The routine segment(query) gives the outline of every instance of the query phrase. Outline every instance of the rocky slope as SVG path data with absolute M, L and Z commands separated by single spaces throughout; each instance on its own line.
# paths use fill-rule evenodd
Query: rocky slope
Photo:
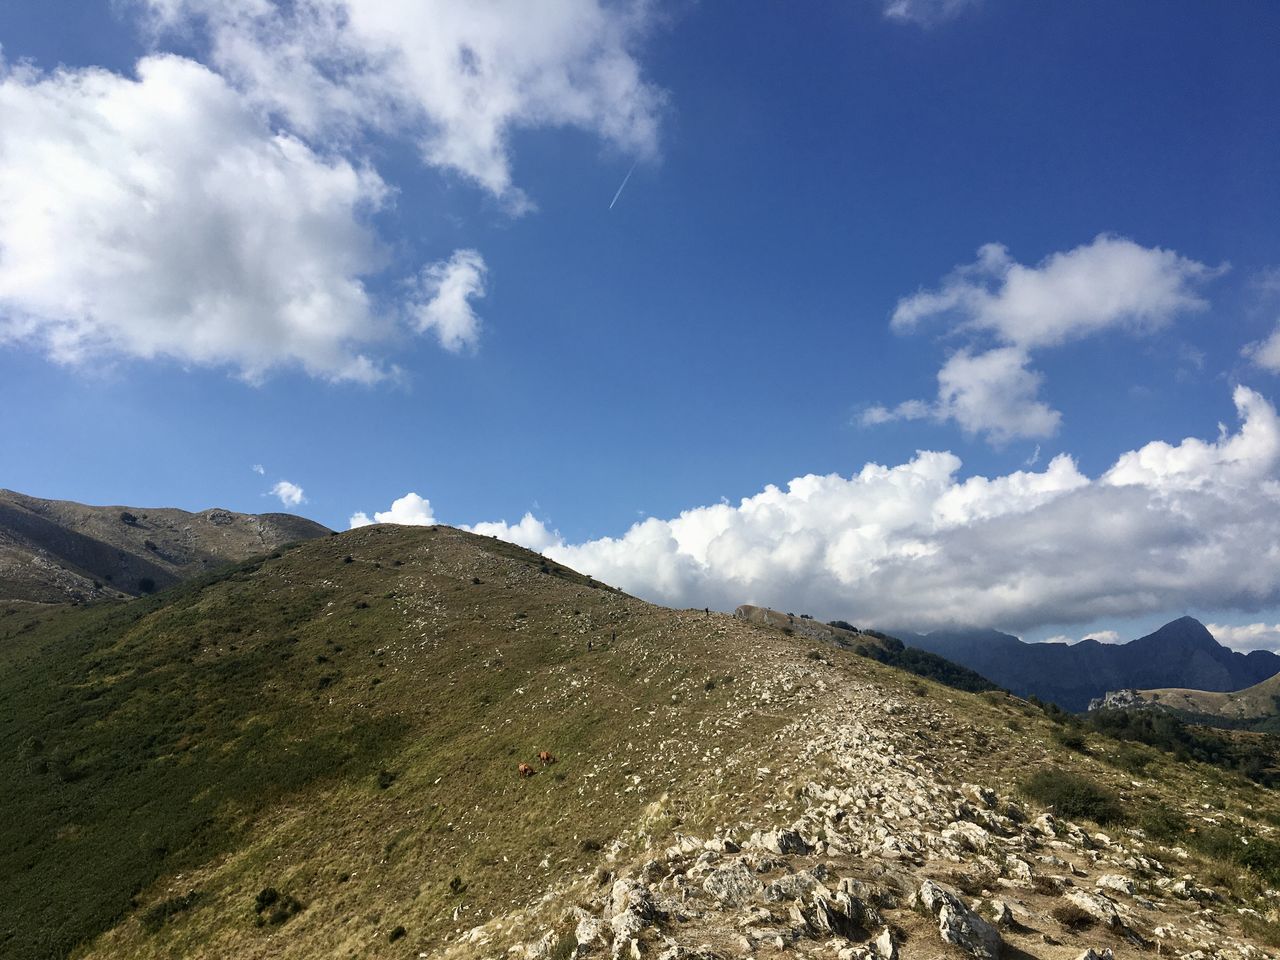
M 669 959 L 780 955 L 818 958 L 1079 957 L 1087 951 L 1220 958 L 1280 957 L 1280 799 L 1229 774 L 1099 738 L 1067 750 L 1044 712 L 1006 694 L 957 692 L 845 651 L 729 616 L 655 607 L 510 545 L 442 528 L 373 527 L 324 538 L 142 600 L 56 611 L 18 611 L 0 619 L 0 877 L 0 954 L 7 957 L 152 958 L 470 957 L 561 960 L 571 956 Z M 1070 788 L 1049 800 L 1033 773 Z
M 133 596 L 163 588 L 221 564 L 268 552 L 286 543 L 328 535 L 327 527 L 290 514 L 245 515 L 215 508 L 195 514 L 176 509 L 85 505 L 68 501 L 44 500 L 0 489 L 0 599 L 56 603 L 125 595 Z
M 1125 644 L 1105 644 L 1089 639 L 1076 644 L 1026 643 L 1013 636 L 990 630 L 943 630 L 926 635 L 889 631 L 911 646 L 937 654 L 973 670 L 1021 696 L 1035 696 L 1074 712 L 1086 711 L 1091 700 L 1122 689 L 1188 688 L 1210 691 L 1232 691 L 1251 686 L 1280 672 L 1280 656 L 1267 651 L 1236 652 L 1218 643 L 1200 621 L 1185 616 L 1148 635 Z

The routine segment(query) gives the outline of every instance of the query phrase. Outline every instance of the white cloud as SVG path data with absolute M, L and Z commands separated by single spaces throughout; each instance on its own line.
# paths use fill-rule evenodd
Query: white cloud
M 389 510 L 384 512 L 375 512 L 372 520 L 363 512 L 354 513 L 349 521 L 350 527 L 355 528 L 375 523 L 383 523 L 430 526 L 437 523 L 429 501 L 411 492 L 393 502 Z
M 1265 340 L 1246 345 L 1242 351 L 1242 355 L 1249 359 L 1259 367 L 1273 373 L 1280 373 L 1280 324 Z
M 484 536 L 493 536 L 540 553 L 559 542 L 559 537 L 527 511 L 519 523 L 511 525 L 501 521 L 495 522 L 481 522 L 473 526 L 461 525 L 462 529 Z
M 1105 644 L 1120 644 L 1126 642 L 1117 631 L 1112 630 L 1092 631 L 1082 637 L 1074 637 L 1066 635 L 1057 635 L 1042 641 L 1048 643 L 1075 644 L 1087 639 L 1092 639 Z
M 1167 324 L 1178 314 L 1205 309 L 1206 303 L 1197 291 L 1200 285 L 1223 272 L 1167 250 L 1143 247 L 1128 239 L 1104 234 L 1072 250 L 1051 255 L 1032 268 L 1013 261 L 1004 245 L 988 244 L 979 249 L 976 262 L 956 268 L 936 290 L 922 290 L 897 302 L 890 324 L 897 333 L 913 333 L 929 320 L 944 318 L 951 334 L 970 338 L 971 345 L 953 353 L 938 373 L 939 389 L 937 401 L 908 400 L 891 409 L 877 405 L 864 413 L 862 423 L 873 424 L 927 416 L 940 421 L 954 420 L 968 433 L 982 434 L 997 446 L 1017 437 L 1051 437 L 1059 427 L 1062 415 L 1039 398 L 1044 375 L 1031 368 L 1031 351 L 1050 348 L 1113 328 L 1146 334 Z M 993 339 L 999 346 L 981 349 L 977 342 Z
M 271 488 L 271 494 L 279 498 L 282 504 L 287 507 L 296 507 L 306 502 L 303 487 L 286 480 L 280 480 Z
M 1236 625 L 1206 624 L 1206 627 L 1215 638 L 1225 645 L 1241 651 L 1266 650 L 1280 653 L 1280 624 L 1268 624 L 1260 622 L 1250 624 Z
M 861 414 L 860 422 L 865 425 L 877 425 L 900 420 L 916 420 L 928 418 L 934 415 L 934 407 L 930 404 L 920 400 L 907 400 L 892 408 L 888 408 L 882 405 L 875 405 L 868 408 Z
M 259 464 L 254 464 L 251 468 L 253 472 L 259 475 L 265 475 L 265 469 L 263 465 Z
M 966 433 L 984 433 L 993 443 L 1002 444 L 1019 437 L 1048 437 L 1056 433 L 1062 415 L 1037 398 L 1043 375 L 1027 368 L 1028 357 L 1020 348 L 1006 347 L 975 354 L 963 349 L 951 356 L 938 373 L 939 390 L 936 416 L 941 419 L 954 419 Z
M 929 27 L 953 18 L 959 15 L 967 9 L 978 5 L 981 0 L 883 0 L 883 14 L 888 19 Z
M 1144 333 L 1164 325 L 1181 312 L 1203 310 L 1207 305 L 1197 292 L 1198 285 L 1222 272 L 1168 250 L 1143 247 L 1128 239 L 1104 234 L 1072 250 L 1053 254 L 1032 268 L 1013 261 L 1004 246 L 992 243 L 980 248 L 977 262 L 956 269 L 937 291 L 923 291 L 899 301 L 891 320 L 894 330 L 908 333 L 930 318 L 945 316 L 960 330 L 990 332 L 1003 343 L 1028 349 L 1054 346 L 1110 328 L 1121 327 Z
M 267 128 L 217 74 L 190 60 L 164 55 L 139 61 L 136 81 L 97 68 L 42 75 L 19 67 L 0 76 L 0 326 L 0 340 L 35 342 L 61 363 L 98 362 L 105 355 L 172 358 L 184 363 L 230 366 L 255 380 L 274 367 L 293 364 L 325 379 L 374 381 L 383 371 L 359 348 L 385 334 L 361 277 L 380 268 L 382 256 L 365 216 L 383 202 L 387 189 L 373 170 L 319 155 L 298 140 Z
M 473 249 L 457 250 L 449 260 L 431 264 L 424 268 L 418 289 L 419 299 L 411 308 L 416 328 L 421 332 L 434 331 L 443 347 L 456 352 L 467 346 L 474 346 L 478 338 L 480 322 L 470 303 L 472 298 L 482 298 L 485 294 L 486 265 L 480 254 Z
M 350 134 L 367 127 L 414 138 L 426 163 L 458 171 L 519 210 L 529 205 L 513 181 L 509 143 L 513 132 L 523 128 L 568 126 L 586 130 L 639 157 L 656 155 L 663 93 L 645 80 L 632 51 L 649 26 L 649 4 L 573 0 L 533 4 L 518 0 L 498 0 L 480 5 L 462 0 L 309 0 L 305 3 L 280 3 L 269 0 L 148 0 L 162 31 L 202 29 L 210 36 L 212 60 L 254 101 L 307 136 Z
M 952 354 L 938 373 L 938 399 L 932 403 L 916 399 L 904 401 L 891 409 L 877 404 L 864 411 L 860 418 L 862 425 L 877 425 L 900 420 L 931 419 L 940 422 L 953 420 L 967 433 L 985 435 L 993 444 L 1002 445 L 1015 438 L 1035 438 L 1052 436 L 1060 426 L 1061 414 L 1037 398 L 1043 377 L 1039 372 L 1028 369 L 1028 356 L 1018 347 L 1004 347 L 978 353 L 965 349 Z
M 1271 403 L 1243 386 L 1233 394 L 1241 425 L 1210 443 L 1191 437 L 1174 446 L 1158 441 L 1123 455 L 1099 478 L 1089 478 L 1066 454 L 1055 457 L 1040 471 L 1021 470 L 1002 476 L 960 478 L 961 461 L 951 453 L 923 451 L 899 466 L 868 464 L 851 477 L 806 475 L 739 501 L 689 509 L 673 519 L 645 518 L 620 536 L 569 544 L 529 514 L 517 526 L 478 524 L 473 529 L 518 541 L 585 573 L 651 600 L 682 606 L 731 608 L 747 602 L 862 622 L 926 629 L 954 623 L 979 623 L 1017 632 L 1187 609 L 1249 611 L 1280 604 L 1280 505 L 1280 419 Z
M 1124 453 L 1102 478 L 1101 483 L 1115 486 L 1138 485 L 1167 490 L 1183 490 L 1260 487 L 1275 486 L 1274 466 L 1280 458 L 1280 425 L 1271 404 L 1259 394 L 1245 387 L 1236 387 L 1233 399 L 1243 423 L 1238 433 L 1229 434 L 1225 425 L 1219 424 L 1219 439 L 1211 443 L 1188 437 L 1175 446 L 1162 441 L 1153 441 L 1138 450 Z

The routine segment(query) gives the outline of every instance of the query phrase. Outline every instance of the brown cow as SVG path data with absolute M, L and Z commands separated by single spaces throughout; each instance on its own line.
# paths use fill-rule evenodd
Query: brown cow
M 525 778 L 535 775 L 535 771 L 529 764 L 521 762 L 518 766 L 518 773 L 520 777 Z
M 539 753 L 538 758 L 542 765 L 546 766 L 556 762 L 556 758 L 548 751 L 543 750 Z

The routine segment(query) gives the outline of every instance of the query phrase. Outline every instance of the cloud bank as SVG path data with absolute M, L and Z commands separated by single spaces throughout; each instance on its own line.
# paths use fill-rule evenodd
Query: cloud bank
M 1015 262 L 1002 244 L 988 244 L 979 249 L 976 262 L 955 268 L 936 289 L 922 290 L 897 302 L 890 328 L 901 334 L 914 333 L 930 322 L 942 325 L 951 336 L 965 338 L 970 344 L 952 354 L 939 371 L 937 401 L 909 400 L 894 407 L 872 406 L 860 418 L 867 425 L 922 418 L 956 422 L 962 429 L 1001 445 L 1013 439 L 1052 437 L 1061 422 L 1061 414 L 1038 397 L 1044 376 L 1030 367 L 1033 353 L 1117 328 L 1139 335 L 1157 331 L 1179 315 L 1207 308 L 1198 288 L 1223 271 L 1160 248 L 1145 248 L 1125 238 L 1102 234 L 1086 245 L 1051 255 L 1033 267 Z
M 484 524 L 474 528 L 516 542 L 650 600 L 680 606 L 729 608 L 747 602 L 862 623 L 891 623 L 922 631 L 951 624 L 989 624 L 1012 632 L 1196 607 L 1211 610 L 1251 611 L 1280 602 L 1280 418 L 1270 401 L 1242 385 L 1232 395 L 1241 423 L 1210 442 L 1191 437 L 1176 444 L 1156 441 L 1124 454 L 1102 475 L 1091 479 L 1066 455 L 1055 457 L 1042 470 L 960 479 L 961 461 L 951 453 L 923 451 L 896 467 L 870 463 L 851 476 L 809 474 L 739 501 L 690 509 L 671 519 L 646 518 L 623 534 L 572 545 L 529 514 L 518 525 Z

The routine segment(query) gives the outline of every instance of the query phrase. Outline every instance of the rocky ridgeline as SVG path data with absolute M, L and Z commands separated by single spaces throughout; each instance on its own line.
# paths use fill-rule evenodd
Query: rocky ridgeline
M 1028 807 L 995 789 L 954 777 L 981 768 L 983 736 L 927 700 L 885 699 L 883 687 L 846 685 L 823 700 L 831 709 L 809 712 L 775 738 L 786 769 L 758 771 L 780 785 L 771 811 L 789 819 L 773 825 L 745 822 L 724 825 L 705 838 L 677 834 L 675 842 L 660 848 L 643 832 L 614 842 L 596 873 L 567 880 L 525 909 L 457 936 L 447 952 L 456 956 L 511 956 L 533 960 L 575 956 L 667 960 L 778 954 L 841 960 L 894 960 L 899 957 L 1040 957 L 1094 960 L 1151 953 L 1197 960 L 1255 960 L 1277 956 L 1232 935 L 1224 896 L 1179 868 L 1186 851 L 1149 847 L 1137 831 L 1113 837 Z M 764 704 L 806 684 L 803 668 L 774 678 L 757 692 Z

